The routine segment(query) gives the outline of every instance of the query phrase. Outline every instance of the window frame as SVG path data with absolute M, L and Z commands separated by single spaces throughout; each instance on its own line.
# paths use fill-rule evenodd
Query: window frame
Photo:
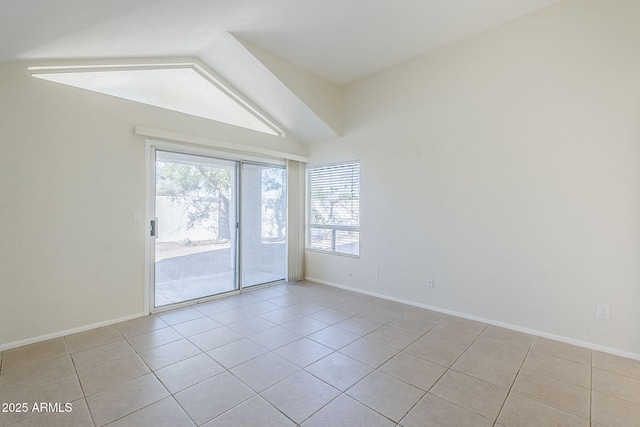
M 307 164 L 306 177 L 306 195 L 305 199 L 306 203 L 305 246 L 305 250 L 316 252 L 356 258 L 360 258 L 360 210 L 361 206 L 360 202 L 361 196 L 361 165 L 360 160 L 353 160 L 335 163 L 318 165 L 311 166 Z M 311 177 L 312 171 L 322 169 L 333 169 L 341 167 L 353 167 L 355 164 L 357 171 L 357 225 L 350 225 L 331 223 L 318 223 L 312 222 L 312 197 L 313 199 Z M 341 231 L 346 232 L 357 232 L 357 240 L 352 243 L 357 243 L 357 249 L 356 253 L 342 251 L 336 250 L 336 234 Z M 321 229 L 332 230 L 331 248 L 324 248 L 312 245 L 312 229 L 316 230 Z M 353 183 L 353 178 L 349 180 Z M 349 184 L 346 180 L 344 184 Z

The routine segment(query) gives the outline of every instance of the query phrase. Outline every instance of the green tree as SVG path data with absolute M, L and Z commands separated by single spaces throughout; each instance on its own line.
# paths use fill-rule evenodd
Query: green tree
M 217 240 L 227 240 L 231 238 L 229 205 L 231 196 L 232 178 L 232 170 L 218 167 L 168 162 L 158 162 L 156 166 L 156 195 L 161 196 L 169 196 L 171 200 L 181 202 L 187 207 L 188 221 L 187 228 L 190 229 L 197 225 L 202 225 L 212 230 L 217 236 Z M 217 221 L 213 224 L 209 223 L 213 213 L 217 213 Z
M 279 168 L 268 168 L 263 170 L 262 177 L 263 192 L 271 192 L 278 195 L 274 197 L 266 198 L 265 203 L 267 209 L 272 209 L 274 220 L 276 222 L 277 236 L 278 241 L 284 237 L 286 228 L 286 202 L 287 198 L 286 191 L 286 173 L 285 169 Z

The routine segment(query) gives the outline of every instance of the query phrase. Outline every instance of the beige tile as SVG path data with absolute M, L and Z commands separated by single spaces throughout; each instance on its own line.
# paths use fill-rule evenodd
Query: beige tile
M 80 371 L 78 375 L 84 392 L 87 396 L 101 391 L 113 386 L 118 385 L 146 374 L 150 372 L 148 367 L 137 354 L 134 354 L 112 362 L 104 364 L 92 369 Z
M 20 407 L 7 408 L 6 412 L 4 411 L 0 411 L 0 426 L 3 427 L 11 425 L 13 426 L 17 424 L 16 423 L 29 420 L 29 418 L 33 418 L 36 414 L 32 412 L 32 403 L 26 402 L 23 400 L 10 400 L 0 399 L 0 404 L 9 403 L 7 404 L 18 403 Z
M 400 314 L 392 311 L 376 308 L 368 308 L 362 312 L 353 314 L 357 314 L 357 317 L 381 323 L 386 324 L 395 320 L 401 317 Z
M 426 333 L 425 337 L 445 344 L 465 350 L 476 340 L 477 336 L 473 334 L 471 334 L 447 327 L 441 325 L 441 324 L 436 326 Z
M 272 301 L 281 297 L 294 297 L 300 300 L 295 304 L 309 300 L 316 300 L 331 293 L 331 289 L 327 289 L 318 287 L 312 282 L 308 282 L 310 285 L 304 284 L 301 282 L 294 283 L 285 284 L 277 289 L 281 291 L 281 295 L 269 297 L 265 298 L 270 301 Z
M 267 353 L 240 365 L 230 370 L 235 376 L 239 378 L 257 392 L 261 392 L 280 381 L 298 371 L 298 367 L 273 353 Z
M 349 300 L 335 306 L 334 308 L 347 313 L 355 315 L 371 310 L 371 306 L 365 302 L 354 300 Z M 394 312 L 394 318 L 398 317 Z
M 77 375 L 70 375 L 65 377 L 60 378 L 44 383 L 39 384 L 27 389 L 21 389 L 19 393 L 20 397 L 19 402 L 23 400 L 30 403 L 45 402 L 52 402 L 59 401 L 70 402 L 82 398 L 83 396 L 79 381 Z
M 640 361 L 621 357 L 603 352 L 593 351 L 593 359 L 592 363 L 594 367 L 613 372 L 633 378 L 640 379 Z
M 301 425 L 304 427 L 350 426 L 383 427 L 394 427 L 396 424 L 364 405 L 349 396 L 342 394 L 307 420 Z
M 3 373 L 9 372 L 14 369 L 18 369 L 22 366 L 51 359 L 59 358 L 69 354 L 66 343 L 64 338 L 58 338 L 8 350 L 3 352 L 2 369 Z
M 121 340 L 124 338 L 115 326 L 106 326 L 108 327 L 99 328 L 71 335 L 65 337 L 69 351 L 73 353 L 95 347 Z
M 579 363 L 587 364 L 591 364 L 591 358 L 592 350 L 561 342 L 548 339 L 541 337 L 537 337 L 530 350 Z
M 83 398 L 72 402 L 64 402 L 60 401 L 51 403 L 58 406 L 56 409 L 55 405 L 52 412 L 37 412 L 32 416 L 15 424 L 12 424 L 12 427 L 80 427 L 93 426 L 93 422 L 85 401 Z
M 310 317 L 323 322 L 330 324 L 335 324 L 340 322 L 352 316 L 351 314 L 347 313 L 334 309 L 330 308 L 326 308 L 326 309 L 318 311 L 314 313 L 310 314 Z
M 403 349 L 418 339 L 420 337 L 417 335 L 402 331 L 398 329 L 387 326 L 384 326 L 367 335 L 367 338 L 373 339 L 383 344 L 400 350 Z
M 313 340 L 332 349 L 337 350 L 360 338 L 360 336 L 356 334 L 334 326 L 329 327 L 321 330 L 308 336 L 308 338 Z
M 592 416 L 592 426 L 633 426 L 640 415 L 640 362 L 473 321 L 315 284 L 284 285 L 279 292 L 258 291 L 265 297 L 237 298 L 231 302 L 220 300 L 197 305 L 0 353 L 0 401 L 17 399 L 38 402 L 75 401 L 79 406 L 73 414 L 0 414 L 0 425 L 85 425 L 89 416 L 74 364 L 88 400 L 151 375 L 133 349 L 143 353 L 185 339 L 168 323 L 176 325 L 198 347 L 197 354 L 155 369 L 171 392 L 181 394 L 194 389 L 191 404 L 203 394 L 214 394 L 228 386 L 233 397 L 214 404 L 215 408 L 191 408 L 192 413 L 203 412 L 208 426 L 237 425 L 295 425 L 279 411 L 283 411 L 305 426 L 344 425 L 392 425 L 396 424 L 348 395 L 357 389 L 377 411 L 399 414 L 402 403 L 393 400 L 404 393 L 392 385 L 381 386 L 380 375 L 421 392 L 430 391 L 399 421 L 399 425 L 490 425 L 492 386 L 509 386 L 517 370 L 522 369 L 496 422 L 496 427 L 518 425 L 588 425 Z M 129 394 L 134 413 L 119 415 L 115 425 L 161 425 L 169 420 L 171 425 L 194 425 L 183 409 L 165 393 L 155 402 L 139 403 L 148 393 L 125 391 L 114 396 L 115 407 L 101 410 L 106 413 L 122 412 L 121 394 Z M 326 390 L 336 389 L 348 392 L 337 397 L 312 392 L 316 386 Z M 268 394 L 280 410 L 257 395 L 250 387 Z M 204 314 L 216 316 L 237 330 L 221 326 Z M 179 345 L 165 357 L 182 357 Z M 228 374 L 217 362 L 234 371 L 242 380 Z M 214 386 L 215 377 L 230 375 Z M 593 392 L 589 391 L 592 369 L 593 364 Z M 463 375 L 464 381 L 450 379 L 455 375 Z M 257 342 L 275 350 L 271 354 Z M 333 326 L 316 318 L 312 314 L 331 322 Z M 378 372 L 362 361 L 378 366 Z M 374 381 L 364 378 L 373 372 Z M 385 397 L 390 390 L 397 396 Z
M 490 427 L 493 425 L 492 421 L 477 414 L 429 393 L 418 402 L 402 420 L 401 423 L 404 427 L 420 427 L 427 426 L 450 427 Z
M 592 403 L 591 420 L 596 423 L 609 427 L 624 427 L 637 426 L 640 419 L 640 406 L 626 401 L 602 394 L 594 391 L 592 394 Z
M 118 328 L 125 338 L 128 338 L 162 328 L 169 326 L 161 318 L 155 315 L 149 315 L 114 325 Z
M 458 358 L 462 354 L 464 350 L 442 343 L 431 340 L 425 337 L 419 339 L 407 347 L 404 351 L 408 353 L 421 358 L 446 367 L 450 367 Z
M 379 322 L 362 318 L 355 316 L 337 323 L 335 326 L 339 327 L 346 330 L 357 334 L 363 336 L 368 334 L 383 326 L 383 324 Z
M 206 380 L 225 371 L 225 369 L 211 358 L 205 354 L 202 353 L 195 356 L 170 365 L 161 369 L 156 370 L 155 374 L 169 391 L 173 394 Z
M 585 388 L 527 370 L 523 368 L 520 372 L 513 386 L 512 391 L 565 411 L 569 412 L 584 418 L 589 418 L 590 398 L 590 390 Z
M 230 369 L 254 358 L 266 353 L 267 350 L 246 338 L 242 338 L 242 339 L 235 341 L 207 352 L 207 354 L 227 369 Z
M 401 352 L 388 361 L 379 368 L 380 371 L 406 382 L 425 391 L 429 390 L 445 372 L 446 368 L 407 353 Z
M 340 352 L 354 359 L 364 363 L 374 368 L 377 368 L 399 352 L 398 350 L 380 343 L 377 341 L 364 337 L 340 349 Z
M 524 368 L 577 385 L 587 388 L 591 388 L 591 366 L 587 364 L 583 364 L 532 351 L 527 356 L 524 363 Z
M 167 327 L 132 337 L 128 339 L 129 344 L 138 352 L 140 352 L 179 340 L 185 338 L 171 327 Z
M 250 291 L 252 295 L 259 298 L 263 300 L 267 300 L 273 298 L 284 295 L 285 292 L 280 289 L 287 286 L 283 284 L 279 284 L 265 288 Z
M 530 348 L 535 338 L 533 335 L 491 325 L 490 325 L 482 332 L 481 337 L 488 338 L 506 343 L 512 346 L 519 347 L 526 350 Z
M 189 340 L 203 351 L 209 351 L 225 345 L 243 338 L 241 335 L 224 326 L 208 331 L 189 337 Z
M 203 427 L 221 427 L 244 426 L 248 427 L 252 426 L 269 427 L 295 427 L 296 424 L 291 421 L 260 396 L 255 396 L 203 425 Z
M 251 314 L 256 315 L 260 315 L 276 310 L 280 309 L 281 307 L 268 301 L 261 301 L 256 303 L 248 305 L 242 307 L 242 310 Z
M 251 313 L 247 311 L 242 308 L 233 308 L 233 309 L 210 315 L 212 319 L 218 322 L 223 325 L 226 325 L 244 320 L 255 317 L 255 314 Z
M 417 388 L 395 378 L 378 371 L 374 371 L 347 391 L 348 395 L 390 419 L 398 423 L 420 399 L 424 396 L 425 392 Z
M 291 309 L 299 312 L 304 315 L 308 315 L 316 312 L 325 309 L 325 307 L 310 301 L 307 301 L 290 306 Z M 344 309 L 339 311 L 345 311 Z
M 280 296 L 268 299 L 268 301 L 281 307 L 286 307 L 305 302 L 308 298 L 291 294 L 285 294 Z
M 409 315 L 416 312 L 420 312 L 422 309 L 398 302 L 384 299 L 379 299 L 379 302 L 377 306 L 379 309 L 383 309 L 389 311 L 394 312 L 403 316 Z
M 171 397 L 167 397 L 114 422 L 108 427 L 132 427 L 151 426 L 190 427 L 196 426 L 189 417 L 175 400 Z
M 20 364 L 18 368 L 9 369 L 0 376 L 0 393 L 12 393 L 22 389 L 28 389 L 44 383 L 71 375 L 76 373 L 71 357 L 67 355 L 58 358 L 45 360 L 41 362 L 33 362 L 26 365 Z
M 308 373 L 303 371 L 299 371 L 261 393 L 262 397 L 264 398 L 288 417 L 298 424 L 305 420 L 340 394 L 339 391 Z
M 589 427 L 589 419 L 581 418 L 575 415 L 537 401 L 515 393 L 511 393 L 508 398 L 499 416 L 497 421 L 505 426 L 511 426 L 534 427 L 542 426 L 557 427 Z
M 204 332 L 217 328 L 222 325 L 208 317 L 202 317 L 195 319 L 191 320 L 181 323 L 174 325 L 173 328 L 178 332 L 185 337 L 188 337 Z
M 228 372 L 225 372 L 176 394 L 175 398 L 195 422 L 200 425 L 212 419 L 254 396 L 256 394 L 252 390 Z
M 75 374 L 47 382 L 38 384 L 28 388 L 21 388 L 8 392 L 4 388 L 0 387 L 0 403 L 9 402 L 14 402 L 27 403 L 28 412 L 24 413 L 8 413 L 0 411 L 0 426 L 4 426 L 16 421 L 35 415 L 31 411 L 33 404 L 43 402 L 71 402 L 82 398 L 83 394 L 80 384 Z
M 457 330 L 475 335 L 480 335 L 488 325 L 484 323 L 455 316 L 450 315 L 440 321 L 440 325 Z
M 409 320 L 418 320 L 426 322 L 433 324 L 437 324 L 444 320 L 448 315 L 431 310 L 425 309 L 416 308 L 416 309 L 407 314 L 404 315 L 403 318 Z
M 593 391 L 627 401 L 635 404 L 640 405 L 640 380 L 615 373 L 603 370 L 597 368 L 593 368 Z
M 455 371 L 449 370 L 444 375 L 433 387 L 430 391 L 430 393 L 485 417 L 493 422 L 496 418 L 506 398 L 508 392 L 507 388 L 500 387 Z
M 206 315 L 210 316 L 219 313 L 230 310 L 235 308 L 235 306 L 229 303 L 226 298 L 222 298 L 217 300 L 201 303 L 199 303 L 192 306 L 195 309 Z
M 204 316 L 204 314 L 192 307 L 183 307 L 159 313 L 156 315 L 159 317 L 165 322 L 169 325 L 174 325 L 185 322 L 200 318 Z
M 520 346 L 514 346 L 505 341 L 485 337 L 483 333 L 470 347 L 467 352 L 494 359 L 503 363 L 519 367 L 522 365 L 528 352 L 527 348 Z
M 368 309 L 379 309 L 383 308 L 381 303 L 385 300 L 380 298 L 368 295 L 351 292 L 352 291 L 342 290 L 343 294 L 348 298 L 346 302 L 352 302 L 364 305 Z M 345 303 L 340 303 L 336 305 L 342 305 Z
M 159 369 L 194 356 L 201 353 L 200 349 L 187 340 L 183 339 L 165 345 L 141 352 L 140 355 L 148 366 L 153 370 Z
M 246 337 L 257 333 L 275 326 L 275 324 L 264 319 L 260 317 L 253 317 L 237 322 L 232 323 L 226 326 L 241 335 Z
M 314 333 L 331 326 L 328 324 L 312 318 L 307 316 L 282 324 L 281 326 L 293 331 L 301 335 L 306 336 Z
M 388 322 L 388 326 L 398 329 L 402 331 L 421 336 L 429 331 L 437 325 L 428 321 L 420 319 L 415 319 L 399 318 L 389 323 Z
M 273 350 L 280 347 L 302 338 L 302 336 L 288 329 L 278 326 L 268 329 L 248 337 L 248 339 L 269 350 Z
M 79 352 L 72 355 L 73 361 L 77 370 L 80 371 L 94 368 L 103 364 L 107 363 L 135 354 L 135 352 L 125 340 L 123 340 Z
M 305 370 L 336 388 L 342 391 L 345 391 L 374 370 L 369 366 L 340 353 L 336 352 L 308 366 Z
M 477 353 L 466 352 L 450 367 L 457 371 L 499 386 L 510 388 L 514 381 L 520 368 L 519 366 L 515 365 L 506 364 L 499 360 Z
M 303 368 L 311 364 L 332 353 L 333 350 L 314 341 L 304 338 L 281 347 L 275 351 L 275 353 L 294 364 L 302 368 Z
M 288 307 L 280 308 L 261 315 L 261 317 L 273 323 L 278 325 L 300 318 L 304 316 L 304 314 L 292 307 L 295 306 L 290 306 Z
M 331 307 L 336 306 L 350 299 L 350 295 L 337 293 L 332 293 L 325 296 L 318 297 L 313 299 L 313 302 L 327 307 Z
M 237 307 L 240 307 L 256 303 L 263 300 L 249 293 L 242 293 L 242 294 L 231 296 L 226 299 L 229 303 Z
M 87 397 L 87 403 L 94 420 L 96 426 L 102 426 L 143 408 L 170 395 L 153 374 L 148 374 L 143 376 Z

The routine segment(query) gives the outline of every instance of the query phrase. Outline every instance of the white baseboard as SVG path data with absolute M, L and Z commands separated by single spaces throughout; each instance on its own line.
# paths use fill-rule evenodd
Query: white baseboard
M 636 360 L 640 360 L 640 354 L 625 351 L 592 343 L 561 336 L 497 321 L 441 308 L 420 303 L 360 289 L 331 282 L 311 277 L 305 277 L 306 280 L 330 286 L 384 299 L 422 308 L 471 320 L 473 320 L 508 329 L 554 340 L 598 351 Z
M 141 317 L 145 315 L 145 312 L 136 314 L 87 325 L 66 330 L 30 338 L 23 340 L 8 343 L 4 344 L 0 344 L 0 351 L 4 351 L 23 346 L 39 342 L 61 337 L 105 326 L 107 326 L 126 321 Z

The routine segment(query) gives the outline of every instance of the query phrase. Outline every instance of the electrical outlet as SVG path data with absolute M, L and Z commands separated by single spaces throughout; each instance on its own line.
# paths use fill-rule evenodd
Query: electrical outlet
M 434 282 L 433 278 L 427 278 L 427 287 L 432 288 L 434 287 Z
M 379 276 L 379 268 L 374 268 L 372 272 L 372 276 L 375 278 L 378 278 Z
M 597 304 L 596 318 L 604 320 L 610 320 L 610 309 L 609 305 L 601 304 Z

